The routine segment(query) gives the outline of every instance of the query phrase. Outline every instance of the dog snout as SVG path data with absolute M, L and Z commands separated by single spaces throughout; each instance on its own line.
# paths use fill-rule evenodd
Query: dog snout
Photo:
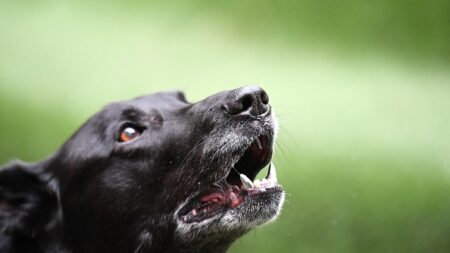
M 230 91 L 225 100 L 223 107 L 225 111 L 232 115 L 246 115 L 259 116 L 264 114 L 268 112 L 270 108 L 269 103 L 269 98 L 267 93 L 261 88 L 257 86 L 246 86 Z

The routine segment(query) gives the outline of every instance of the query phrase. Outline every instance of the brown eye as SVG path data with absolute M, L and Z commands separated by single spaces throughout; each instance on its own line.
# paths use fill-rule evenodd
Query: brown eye
M 126 127 L 121 131 L 119 139 L 119 142 L 125 142 L 130 141 L 138 137 L 141 133 L 140 131 L 134 128 L 129 126 L 130 127 Z

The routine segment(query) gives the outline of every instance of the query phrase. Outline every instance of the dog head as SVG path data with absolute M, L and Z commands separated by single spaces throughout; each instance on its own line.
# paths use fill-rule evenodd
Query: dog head
M 285 195 L 277 182 L 275 168 L 271 163 L 274 141 L 277 126 L 267 93 L 259 87 L 245 87 L 229 91 L 221 92 L 196 103 L 188 103 L 181 92 L 157 93 L 127 101 L 109 104 L 87 121 L 52 157 L 36 165 L 13 164 L 0 171 L 0 226 L 11 239 L 18 235 L 35 241 L 40 248 L 59 247 L 71 252 L 220 252 L 226 250 L 233 241 L 254 227 L 273 220 L 280 210 Z M 256 180 L 256 174 L 269 164 L 268 176 L 264 179 Z M 56 246 L 55 241 L 62 242 Z

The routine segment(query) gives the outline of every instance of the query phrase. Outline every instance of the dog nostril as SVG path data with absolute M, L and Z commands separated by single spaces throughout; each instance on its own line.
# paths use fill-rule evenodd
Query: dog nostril
M 266 105 L 269 103 L 269 98 L 266 92 L 264 91 L 262 91 L 261 94 L 261 102 Z
M 242 111 L 246 111 L 247 110 L 251 107 L 253 103 L 253 99 L 251 95 L 247 95 L 243 97 L 241 101 L 242 107 Z

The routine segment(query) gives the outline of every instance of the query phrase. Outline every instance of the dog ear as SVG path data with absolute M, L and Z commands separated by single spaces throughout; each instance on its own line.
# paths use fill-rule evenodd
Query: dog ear
M 42 172 L 42 168 L 38 165 L 28 165 L 18 162 L 14 162 L 0 170 L 0 238 L 2 232 L 6 235 L 17 235 L 33 237 L 37 233 L 44 230 L 46 226 L 54 216 L 57 210 L 58 203 L 56 191 L 50 187 L 51 185 L 50 181 L 52 180 L 47 173 Z

